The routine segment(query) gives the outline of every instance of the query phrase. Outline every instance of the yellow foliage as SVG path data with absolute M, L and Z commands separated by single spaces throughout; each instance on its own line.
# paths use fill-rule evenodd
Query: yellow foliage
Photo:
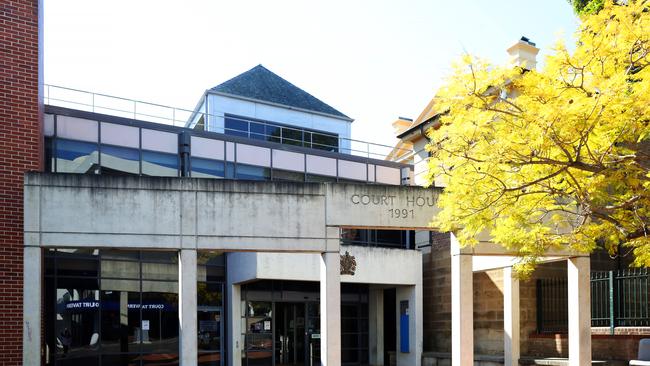
M 553 54 L 546 59 L 542 70 L 530 71 L 519 68 L 494 66 L 468 55 L 454 66 L 454 71 L 438 95 L 438 106 L 447 112 L 440 117 L 440 128 L 429 131 L 431 159 L 429 165 L 429 182 L 438 177 L 447 181 L 447 187 L 438 202 L 442 210 L 433 224 L 447 231 L 455 231 L 462 245 L 474 244 L 477 233 L 488 232 L 496 242 L 519 253 L 522 259 L 516 269 L 524 275 L 530 272 L 544 252 L 552 248 L 569 248 L 586 253 L 602 246 L 613 255 L 633 249 L 637 265 L 650 266 L 650 243 L 646 231 L 649 225 L 650 179 L 650 14 L 648 1 L 629 1 L 627 5 L 615 5 L 610 0 L 598 14 L 584 17 L 577 35 L 578 43 L 572 54 L 559 42 Z

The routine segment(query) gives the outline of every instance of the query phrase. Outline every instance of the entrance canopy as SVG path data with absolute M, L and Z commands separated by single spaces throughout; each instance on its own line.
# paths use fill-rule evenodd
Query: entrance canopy
M 264 182 L 215 180 L 210 179 L 122 177 L 29 173 L 25 176 L 25 232 L 26 246 L 85 246 L 91 243 L 97 247 L 189 248 L 240 251 L 319 252 L 338 251 L 338 227 L 366 228 L 419 229 L 430 230 L 429 223 L 437 212 L 436 201 L 440 190 L 409 186 L 369 185 L 365 184 Z M 327 239 L 337 239 L 328 245 Z

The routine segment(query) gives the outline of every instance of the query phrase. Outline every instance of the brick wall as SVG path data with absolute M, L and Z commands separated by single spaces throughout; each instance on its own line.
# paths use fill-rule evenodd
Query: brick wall
M 22 306 L 23 230 L 23 172 L 41 169 L 42 141 L 39 102 L 39 13 L 38 0 L 18 0 L 9 2 L 5 1 L 0 2 L 0 325 L 0 365 L 22 365 Z

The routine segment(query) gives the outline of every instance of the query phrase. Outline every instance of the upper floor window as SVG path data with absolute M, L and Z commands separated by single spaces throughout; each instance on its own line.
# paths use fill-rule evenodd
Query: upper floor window
M 238 116 L 226 115 L 224 120 L 225 134 L 230 135 L 285 144 L 329 151 L 338 152 L 339 148 L 339 140 L 337 134 L 315 131 L 297 127 L 292 127 L 270 122 L 256 120 L 252 120 Z

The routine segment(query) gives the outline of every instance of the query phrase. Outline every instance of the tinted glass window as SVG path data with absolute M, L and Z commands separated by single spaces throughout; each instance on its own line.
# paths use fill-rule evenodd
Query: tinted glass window
M 149 176 L 178 176 L 178 157 L 177 155 L 161 153 L 160 152 L 142 151 L 142 174 Z
M 125 174 L 138 175 L 140 169 L 139 165 L 140 161 L 139 150 L 134 149 L 104 145 L 101 146 L 101 158 L 102 174 L 113 175 L 123 175 Z
M 58 139 L 56 143 L 56 172 L 72 173 L 93 174 L 98 173 L 98 145 L 95 143 L 82 142 L 62 139 Z
M 282 143 L 285 144 L 291 145 L 302 146 L 303 143 L 302 138 L 302 131 L 300 130 L 289 128 L 282 128 Z
M 267 141 L 276 142 L 280 142 L 281 131 L 281 127 L 275 125 L 269 124 L 268 123 L 265 127 L 267 137 Z
M 337 136 L 330 135 L 318 133 L 312 133 L 312 148 L 336 152 L 338 151 L 338 140 Z
M 244 137 L 248 137 L 248 122 L 243 120 L 232 118 L 225 118 L 225 134 Z
M 261 123 L 250 122 L 250 138 L 254 139 L 265 140 L 266 140 L 265 131 L 265 125 Z
M 307 174 L 306 177 L 306 181 L 309 182 L 336 182 L 337 178 L 336 177 L 324 176 L 312 174 Z
M 300 172 L 285 171 L 283 170 L 274 169 L 273 172 L 273 180 L 278 181 L 283 181 L 304 182 L 305 180 L 305 174 Z
M 223 161 L 207 160 L 209 159 L 192 158 L 191 163 L 191 176 L 201 178 L 225 178 L 225 165 Z
M 253 166 L 248 165 L 238 164 L 236 168 L 236 178 L 246 180 L 270 180 L 270 169 L 268 168 Z

